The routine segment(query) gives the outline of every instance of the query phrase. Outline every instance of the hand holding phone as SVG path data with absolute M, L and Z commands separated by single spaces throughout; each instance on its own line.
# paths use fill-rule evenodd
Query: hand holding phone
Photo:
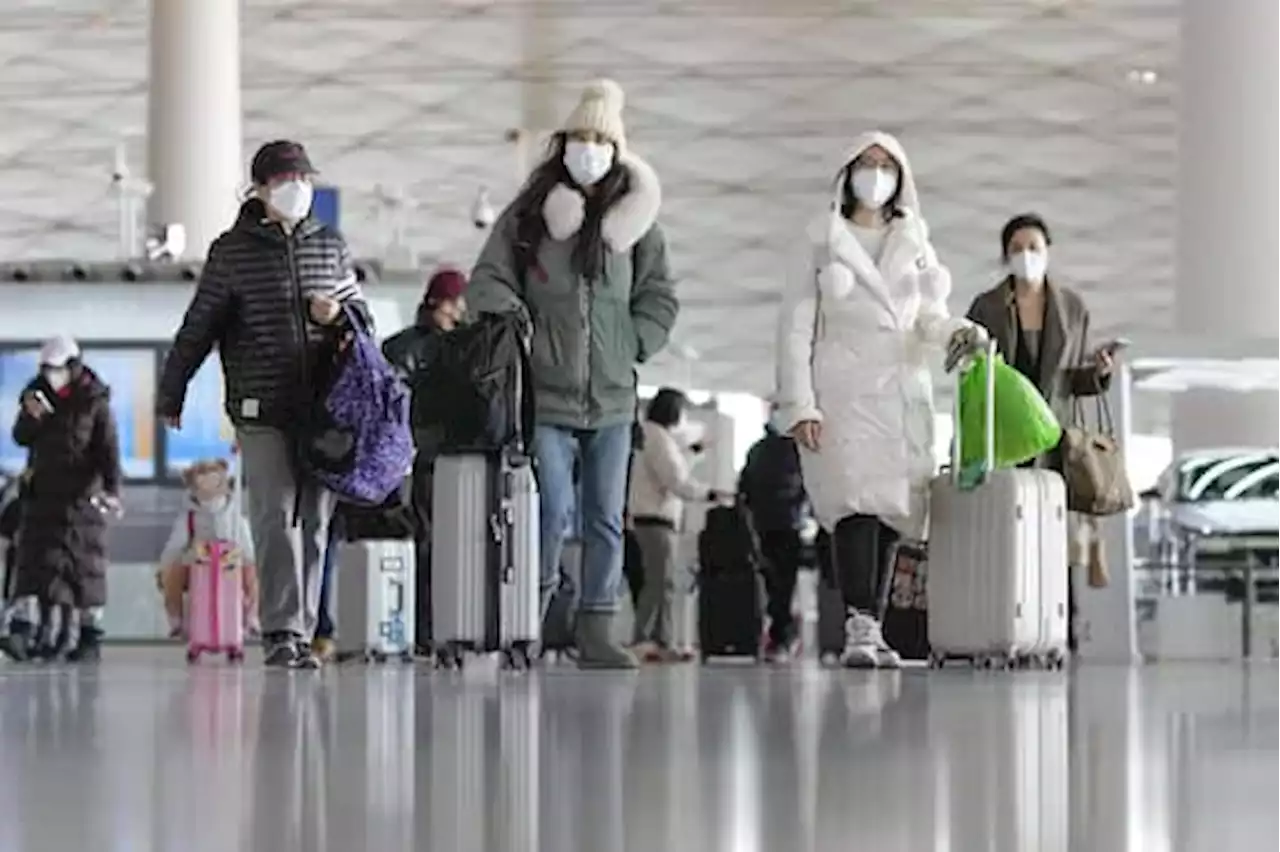
M 1113 366 L 1115 358 L 1126 348 L 1130 345 L 1130 341 L 1124 338 L 1116 338 L 1102 344 L 1095 352 L 1095 362 L 1104 375 L 1109 374 Z
M 27 393 L 23 400 L 23 407 L 27 414 L 35 419 L 39 419 L 53 411 L 53 406 L 43 392 L 37 390 Z

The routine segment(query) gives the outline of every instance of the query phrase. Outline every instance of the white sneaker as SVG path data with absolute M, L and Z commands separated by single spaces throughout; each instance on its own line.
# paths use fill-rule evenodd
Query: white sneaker
M 883 638 L 879 620 L 869 615 L 858 612 L 851 612 L 845 622 L 846 643 L 841 658 L 841 664 L 847 668 L 859 668 L 868 669 L 875 668 L 896 669 L 901 667 L 901 659 L 898 653 L 889 647 Z

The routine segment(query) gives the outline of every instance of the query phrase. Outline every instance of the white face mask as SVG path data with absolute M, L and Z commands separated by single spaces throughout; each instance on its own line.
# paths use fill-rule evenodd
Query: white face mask
M 1008 267 L 1011 273 L 1019 280 L 1035 284 L 1043 282 L 1047 269 L 1047 253 L 1042 251 L 1035 251 L 1027 250 L 1010 255 L 1008 262 Z
M 563 161 L 570 176 L 576 184 L 582 187 L 592 186 L 604 177 L 612 167 L 614 160 L 614 146 L 610 144 L 569 140 L 565 146 Z
M 64 367 L 59 368 L 47 367 L 42 370 L 42 375 L 45 380 L 54 391 L 59 391 L 65 387 L 69 381 L 69 370 Z
M 291 222 L 297 222 L 305 218 L 311 209 L 313 198 L 313 187 L 309 181 L 301 180 L 289 180 L 276 185 L 269 190 L 267 202 L 280 217 Z
M 872 210 L 878 210 L 891 198 L 898 186 L 898 174 L 889 168 L 871 167 L 856 167 L 852 174 L 852 187 L 855 198 L 865 207 Z

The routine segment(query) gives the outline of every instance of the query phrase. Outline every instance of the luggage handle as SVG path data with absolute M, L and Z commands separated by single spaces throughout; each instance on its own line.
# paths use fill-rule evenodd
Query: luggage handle
M 950 456 L 950 472 L 952 483 L 958 488 L 970 489 L 983 483 L 986 477 L 995 467 L 994 435 L 995 431 L 994 417 L 995 370 L 994 365 L 998 344 L 992 337 L 987 343 L 985 351 L 986 358 L 985 387 L 983 414 L 983 457 L 976 470 L 962 472 L 961 453 L 962 438 L 961 411 L 961 386 L 964 372 L 957 369 L 952 409 L 953 421 L 953 437 Z

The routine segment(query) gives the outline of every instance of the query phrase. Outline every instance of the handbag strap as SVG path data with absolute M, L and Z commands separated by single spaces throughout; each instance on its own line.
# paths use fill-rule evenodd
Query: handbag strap
M 1114 422 L 1108 398 L 1105 393 L 1094 394 L 1095 399 L 1097 430 L 1100 434 L 1114 438 L 1115 434 Z M 1082 398 L 1075 395 L 1072 399 L 1072 412 L 1071 421 L 1072 425 L 1087 430 L 1087 419 L 1084 413 Z

